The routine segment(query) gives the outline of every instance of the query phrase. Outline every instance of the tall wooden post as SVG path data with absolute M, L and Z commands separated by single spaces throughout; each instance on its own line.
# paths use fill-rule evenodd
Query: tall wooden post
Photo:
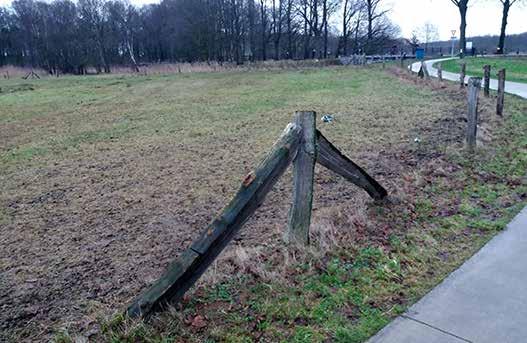
M 468 114 L 467 119 L 468 123 L 467 130 L 467 144 L 470 151 L 473 151 L 476 146 L 477 127 L 478 119 L 478 97 L 481 86 L 481 78 L 474 77 L 469 79 L 468 84 Z
M 297 155 L 293 165 L 293 190 L 292 203 L 289 214 L 288 221 L 288 227 L 285 238 L 287 242 L 296 243 L 305 245 L 309 244 L 309 229 L 311 220 L 311 216 L 313 195 L 314 172 L 317 154 L 316 131 L 316 112 L 296 112 L 294 123 L 302 129 L 300 142 Z
M 485 97 L 489 97 L 490 93 L 490 83 L 491 67 L 490 65 L 486 65 L 483 67 L 484 71 L 484 95 Z
M 382 69 L 385 69 L 385 55 L 383 55 L 382 58 Z
M 505 69 L 501 69 L 498 73 L 498 87 L 497 108 L 497 115 L 502 116 L 503 116 L 504 105 L 505 93 L 505 87 L 506 71 Z
M 424 78 L 427 80 L 431 79 L 430 78 L 430 76 L 427 65 L 425 61 L 422 61 L 421 63 L 423 70 Z
M 443 80 L 442 65 L 443 64 L 439 63 L 437 69 L 437 73 L 439 82 L 442 82 Z
M 465 87 L 466 69 L 466 63 L 462 63 L 461 65 L 460 76 L 460 87 L 463 88 Z

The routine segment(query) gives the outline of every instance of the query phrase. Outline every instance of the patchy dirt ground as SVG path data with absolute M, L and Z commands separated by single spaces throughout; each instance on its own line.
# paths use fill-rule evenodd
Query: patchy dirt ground
M 424 213 L 419 202 L 428 196 L 433 203 L 426 215 L 447 217 L 458 213 L 462 198 L 454 194 L 466 190 L 466 180 L 449 178 L 464 168 L 449 156 L 462 149 L 465 126 L 464 93 L 453 86 L 425 85 L 402 72 L 330 68 L 321 71 L 268 73 L 217 74 L 189 76 L 182 80 L 175 76 L 150 79 L 131 78 L 71 79 L 42 81 L 25 99 L 0 96 L 0 107 L 5 108 L 1 123 L 2 142 L 0 268 L 0 339 L 15 341 L 43 341 L 64 328 L 83 337 L 100 337 L 100 318 L 111 316 L 156 279 L 172 259 L 185 249 L 237 190 L 237 185 L 262 157 L 296 109 L 315 109 L 321 113 L 334 113 L 336 120 L 333 124 L 318 123 L 324 134 L 389 190 L 392 202 L 374 205 L 365 193 L 323 168 L 317 167 L 312 234 L 319 257 L 336 248 L 376 246 L 389 249 L 393 237 L 404 237 Z M 200 283 L 195 294 L 199 297 L 204 288 L 236 275 L 248 275 L 252 282 L 283 279 L 290 283 L 299 272 L 292 270 L 294 256 L 281 244 L 290 198 L 291 176 L 289 171 L 279 182 L 262 207 Z M 467 227 L 462 229 L 462 243 L 438 258 L 451 268 L 479 246 L 493 233 Z M 492 102 L 483 100 L 482 149 L 491 155 L 493 133 L 503 125 L 492 116 Z M 78 87 L 79 99 L 74 103 L 58 94 L 71 85 Z M 406 303 L 413 298 L 410 293 L 395 294 L 387 303 Z M 448 187 L 448 195 L 425 191 L 432 183 Z M 501 198 L 509 207 L 523 200 L 519 197 Z M 484 172 L 476 177 L 482 182 L 497 177 Z M 418 271 L 410 284 L 418 283 L 426 271 Z M 511 181 L 523 186 L 524 180 L 511 177 Z M 497 215 L 492 208 L 485 215 Z

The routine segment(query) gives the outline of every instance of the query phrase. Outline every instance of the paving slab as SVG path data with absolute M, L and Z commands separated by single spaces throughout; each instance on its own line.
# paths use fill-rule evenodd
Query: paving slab
M 508 226 L 504 231 L 496 236 L 477 253 L 449 276 L 438 286 L 407 311 L 404 316 L 397 319 L 380 332 L 368 342 L 372 343 L 453 342 L 451 336 L 464 342 L 485 343 L 512 343 L 527 342 L 527 207 Z M 450 337 L 435 336 L 436 342 L 428 338 L 431 333 L 426 328 L 418 328 L 419 325 L 445 333 Z

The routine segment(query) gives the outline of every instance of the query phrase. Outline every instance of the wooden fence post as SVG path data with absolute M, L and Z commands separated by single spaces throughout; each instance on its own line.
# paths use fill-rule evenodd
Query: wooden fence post
M 443 80 L 442 65 L 443 64 L 439 63 L 437 69 L 438 78 L 439 82 L 442 82 Z
M 465 87 L 466 69 L 466 63 L 462 63 L 461 65 L 460 76 L 460 87 L 463 88 Z
M 425 75 L 424 71 L 423 62 L 421 62 L 418 73 L 417 74 L 418 77 L 422 79 L 423 79 Z
M 423 73 L 426 80 L 429 80 L 430 78 L 430 76 L 427 65 L 425 61 L 422 61 L 422 63 Z
M 309 244 L 309 230 L 311 219 L 313 192 L 314 175 L 317 152 L 316 131 L 316 112 L 296 112 L 294 122 L 302 131 L 297 155 L 293 163 L 293 189 L 292 204 L 289 212 L 288 221 L 288 228 L 285 237 L 286 242 L 297 243 L 305 245 Z
M 498 73 L 498 87 L 497 108 L 497 115 L 502 116 L 503 116 L 504 105 L 505 93 L 505 87 L 506 71 L 505 69 L 501 69 Z
M 476 146 L 477 127 L 478 119 L 478 97 L 481 86 L 481 78 L 477 77 L 469 78 L 468 85 L 468 114 L 467 119 L 468 123 L 467 130 L 467 144 L 470 151 L 473 151 Z
M 385 55 L 383 55 L 382 58 L 382 69 L 385 69 L 386 65 L 385 64 Z
M 486 65 L 483 67 L 484 71 L 484 95 L 485 97 L 489 97 L 490 93 L 490 83 L 491 67 L 490 65 Z

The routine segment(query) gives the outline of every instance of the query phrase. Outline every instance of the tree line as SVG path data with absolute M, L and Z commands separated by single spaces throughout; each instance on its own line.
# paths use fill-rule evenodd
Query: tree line
M 37 0 L 14 0 L 10 7 L 0 7 L 0 65 L 8 64 L 43 68 L 52 73 L 65 73 L 84 74 L 91 66 L 98 72 L 110 72 L 113 65 L 129 65 L 136 71 L 142 63 L 209 61 L 240 63 L 250 60 L 326 58 L 356 52 L 377 53 L 389 46 L 399 29 L 388 20 L 385 0 L 163 0 L 158 4 L 151 4 L 137 7 L 124 0 L 79 0 L 75 2 L 68 0 L 41 1 Z

